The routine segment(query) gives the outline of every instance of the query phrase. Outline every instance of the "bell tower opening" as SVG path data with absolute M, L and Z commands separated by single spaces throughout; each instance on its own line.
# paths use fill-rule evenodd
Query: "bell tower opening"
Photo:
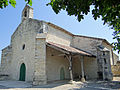
M 22 13 L 22 21 L 29 18 L 33 18 L 33 8 L 29 7 L 31 6 L 26 5 L 23 10 Z
M 27 17 L 27 11 L 24 12 L 24 17 Z

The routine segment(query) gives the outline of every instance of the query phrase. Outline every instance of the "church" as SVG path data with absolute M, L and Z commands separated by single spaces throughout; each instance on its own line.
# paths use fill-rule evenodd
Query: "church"
M 79 35 L 75 35 L 68 31 L 56 25 L 49 22 L 33 19 L 33 8 L 30 7 L 26 5 L 22 12 L 22 18 L 21 22 L 11 37 L 11 40 L 10 45 L 3 49 L 2 52 L 1 61 L 0 74 L 4 76 L 5 75 L 9 77 L 9 79 L 14 80 L 18 80 L 22 81 L 31 82 L 35 85 L 39 85 L 46 84 L 51 81 L 62 80 L 70 80 L 70 82 L 74 81 L 75 80 L 79 80 L 83 82 L 87 80 L 112 80 L 113 76 L 111 69 L 111 66 L 115 64 L 117 61 L 118 56 L 114 54 L 112 50 L 113 46 L 105 39 L 93 37 L 83 36 Z

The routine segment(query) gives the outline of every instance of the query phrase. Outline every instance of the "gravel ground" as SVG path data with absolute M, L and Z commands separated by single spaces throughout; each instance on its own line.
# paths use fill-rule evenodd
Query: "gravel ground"
M 50 83 L 46 85 L 38 86 L 32 86 L 31 83 L 29 83 L 18 81 L 0 81 L 0 89 L 6 90 L 10 89 L 8 90 L 22 90 L 20 89 L 25 90 L 120 90 L 120 81 L 86 81 L 85 83 L 79 82 L 81 81 L 75 82 L 72 83 L 74 84 L 69 84 L 68 81 L 58 81 Z

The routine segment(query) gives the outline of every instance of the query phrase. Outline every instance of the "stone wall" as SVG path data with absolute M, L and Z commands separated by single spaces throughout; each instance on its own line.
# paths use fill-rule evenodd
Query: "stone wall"
M 97 55 L 97 46 L 100 45 L 101 45 L 102 41 L 100 40 L 95 39 L 91 38 L 82 37 L 78 36 L 74 36 L 72 43 L 71 41 L 71 46 L 84 50 L 93 54 L 93 55 Z
M 98 54 L 97 59 L 98 63 L 97 61 L 98 65 L 98 73 L 99 79 L 110 80 L 112 80 L 112 74 L 111 70 L 111 66 L 110 62 L 111 64 L 110 59 L 110 52 L 111 51 L 107 50 L 102 49 L 104 50 L 98 49 L 98 53 L 97 51 Z M 102 74 L 103 75 L 100 74 L 101 72 Z M 100 79 L 100 77 L 101 77 L 101 78 Z
M 10 68 L 9 67 L 11 63 L 12 57 L 12 47 L 10 46 L 8 46 L 2 50 L 1 62 L 0 73 L 2 75 L 9 75 L 10 71 Z
M 69 68 L 68 70 L 69 66 L 69 61 L 64 57 L 63 53 L 60 52 L 52 48 L 48 47 L 47 48 L 47 57 L 46 55 L 47 64 L 46 69 L 47 67 L 47 81 L 61 80 L 60 79 L 60 70 L 63 66 L 65 73 L 65 79 L 69 79 L 70 78 L 69 73 Z
M 78 79 L 79 78 L 80 79 L 81 74 L 82 76 L 81 72 L 82 74 L 81 69 L 81 62 L 79 58 L 78 57 L 74 57 L 73 60 L 73 75 L 74 79 Z M 85 69 L 84 68 L 84 70 L 85 70 Z
M 64 32 L 54 28 L 50 26 L 49 25 L 48 30 L 47 41 L 49 41 L 60 44 L 70 46 L 70 44 L 72 41 L 72 36 L 68 34 L 67 34 Z
M 11 63 L 11 78 L 17 80 L 19 80 L 20 67 L 22 63 L 24 63 L 26 67 L 26 81 L 33 81 L 34 69 L 35 53 L 35 44 L 36 40 L 35 40 L 37 32 L 41 29 L 41 26 L 42 24 L 36 20 L 31 19 L 27 19 L 23 21 L 18 27 L 12 36 L 11 43 L 12 47 L 13 47 L 12 49 L 13 55 Z M 25 49 L 23 51 L 23 45 L 25 45 Z
M 84 66 L 85 74 L 88 79 L 97 79 L 98 77 L 97 73 L 98 71 L 97 61 L 96 58 L 85 57 L 84 60 Z
M 87 80 L 90 79 L 97 79 L 97 72 L 98 70 L 96 58 L 88 57 L 84 56 L 84 59 L 83 62 L 84 60 L 83 64 L 84 62 L 83 68 L 84 66 L 84 71 L 85 77 Z M 81 58 L 83 57 L 80 57 L 80 59 L 77 57 L 73 59 L 73 74 L 74 78 L 78 78 L 79 76 L 79 79 L 82 74 L 81 73 Z
M 120 64 L 116 64 L 118 65 L 112 65 L 111 67 L 113 75 L 113 80 L 116 81 L 120 81 Z
M 113 65 L 111 66 L 112 72 L 114 77 L 120 77 L 120 65 Z
M 86 51 L 91 53 L 96 56 L 97 56 L 96 61 L 97 59 L 97 63 L 96 63 L 98 67 L 98 74 L 100 72 L 105 73 L 103 71 L 107 72 L 104 74 L 103 73 L 103 77 L 105 80 L 105 75 L 108 79 L 112 79 L 111 66 L 112 65 L 114 60 L 113 61 L 112 52 L 112 47 L 105 42 L 105 41 L 101 39 L 102 40 L 95 38 L 97 39 L 93 38 L 86 37 L 82 36 L 84 37 L 80 36 L 75 36 L 73 39 L 73 41 L 72 46 L 78 48 L 79 48 Z M 103 52 L 102 52 L 98 50 L 98 46 L 100 46 L 105 47 L 102 49 L 108 49 L 106 50 L 110 52 L 109 53 L 108 55 L 106 51 L 106 55 L 103 56 Z M 104 63 L 102 63 L 103 62 L 104 62 L 104 57 L 106 59 L 107 63 L 108 64 L 103 65 Z M 100 61 L 101 63 L 100 65 Z
M 118 64 L 117 63 L 118 60 L 119 62 L 119 56 L 114 53 L 113 52 L 114 61 L 114 65 Z
M 36 85 L 46 84 L 47 82 L 46 69 L 47 69 L 46 66 L 46 38 L 44 37 L 38 37 L 37 36 L 36 41 L 35 45 L 36 43 L 35 48 L 35 59 L 34 63 L 35 69 L 34 67 L 35 72 L 34 70 L 34 75 L 33 84 Z M 42 34 L 38 36 L 44 36 Z
M 107 48 L 110 52 L 110 64 L 113 65 L 114 64 L 114 60 L 112 59 L 114 59 L 112 53 L 112 47 L 106 43 L 104 42 L 102 42 L 102 45 Z

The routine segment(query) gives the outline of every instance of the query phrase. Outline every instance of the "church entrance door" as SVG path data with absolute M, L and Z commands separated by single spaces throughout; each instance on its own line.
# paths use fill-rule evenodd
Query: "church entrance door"
M 20 72 L 19 79 L 21 81 L 25 81 L 26 72 L 26 68 L 24 63 L 22 63 L 20 68 Z

